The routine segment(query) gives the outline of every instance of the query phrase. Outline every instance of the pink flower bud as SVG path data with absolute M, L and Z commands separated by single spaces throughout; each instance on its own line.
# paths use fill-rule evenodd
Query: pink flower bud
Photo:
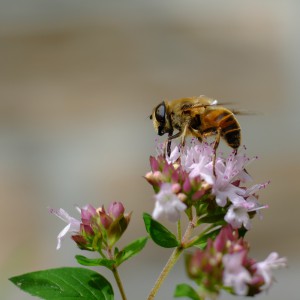
M 123 215 L 125 210 L 123 204 L 120 202 L 114 202 L 112 203 L 111 203 L 108 209 L 108 212 L 111 217 L 113 217 L 113 219 L 116 219 L 122 216 Z
M 226 244 L 227 240 L 227 237 L 223 230 L 222 229 L 216 238 L 214 242 L 214 248 L 219 252 L 223 252 L 225 249 Z
M 159 183 L 162 179 L 163 181 L 163 176 L 161 172 L 160 171 L 156 171 L 154 172 L 149 172 L 145 175 L 145 179 L 152 185 L 155 186 L 159 185 Z
M 205 193 L 206 192 L 202 189 L 198 191 L 193 194 L 192 199 L 193 200 L 197 200 L 201 198 Z
M 179 174 L 177 170 L 176 172 L 175 168 L 172 172 L 171 170 L 171 176 L 172 174 L 171 178 L 173 182 L 178 182 L 179 178 Z
M 191 188 L 191 183 L 189 178 L 187 177 L 184 182 L 183 184 L 183 188 L 184 192 L 190 192 Z
M 189 254 L 187 257 L 187 266 L 186 264 L 188 274 L 190 278 L 197 278 L 200 274 L 201 273 L 203 268 L 204 252 L 198 249 L 193 253 L 195 254 Z
M 159 167 L 159 164 L 156 158 L 151 156 L 150 157 L 150 165 L 153 172 L 156 171 L 158 171 Z
M 96 209 L 91 205 L 89 204 L 87 205 L 82 208 L 81 209 L 81 216 L 82 222 L 86 224 L 90 222 L 91 218 L 95 216 L 96 214 L 97 216 L 97 212 Z
M 91 226 L 89 225 L 84 224 L 80 224 L 80 231 L 83 235 L 92 236 L 94 235 L 94 232 Z
M 181 188 L 180 184 L 176 183 L 172 185 L 172 192 L 176 194 L 179 193 L 179 192 Z
M 105 229 L 108 229 L 111 225 L 113 221 L 113 219 L 104 212 L 103 211 L 99 211 L 100 217 L 101 222 Z

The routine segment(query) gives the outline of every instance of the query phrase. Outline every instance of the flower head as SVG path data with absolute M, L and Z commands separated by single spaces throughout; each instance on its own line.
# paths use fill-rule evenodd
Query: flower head
M 196 250 L 194 254 L 187 257 L 187 272 L 191 279 L 195 280 L 197 284 L 203 287 L 208 291 L 218 294 L 222 288 L 228 290 L 237 295 L 252 296 L 259 293 L 263 290 L 268 288 L 273 280 L 272 270 L 286 266 L 286 258 L 279 258 L 278 253 L 271 253 L 265 261 L 256 263 L 256 261 L 248 256 L 249 250 L 249 244 L 241 237 L 239 237 L 238 231 L 228 224 L 220 230 L 214 241 L 208 239 L 207 246 L 202 250 Z
M 197 141 L 192 141 L 191 145 L 183 148 L 174 147 L 170 157 L 163 157 L 164 151 L 162 146 L 157 147 L 158 157 L 150 157 L 151 172 L 148 172 L 145 177 L 153 187 L 156 194 L 155 198 L 156 200 L 154 212 L 154 217 L 158 217 L 163 214 L 167 215 L 169 219 L 178 220 L 179 216 L 178 211 L 183 210 L 183 206 L 178 203 L 178 198 L 183 199 L 186 208 L 195 207 L 198 216 L 207 223 L 211 223 L 224 220 L 235 228 L 239 228 L 243 227 L 248 230 L 251 228 L 251 218 L 260 210 L 267 207 L 258 203 L 256 192 L 261 189 L 266 187 L 268 183 L 262 184 L 256 184 L 248 188 L 244 185 L 252 180 L 245 168 L 250 163 L 257 157 L 250 159 L 241 151 L 239 154 L 234 151 L 226 158 L 220 156 L 216 156 L 215 173 L 213 169 L 214 150 L 212 144 L 195 142 Z M 178 191 L 170 193 L 170 189 L 165 187 L 178 184 Z M 177 210 L 175 203 L 179 205 Z M 219 221 L 215 218 L 219 215 Z
M 72 238 L 80 249 L 94 251 L 98 251 L 104 248 L 112 247 L 122 235 L 126 229 L 130 220 L 130 214 L 124 214 L 124 206 L 119 202 L 113 202 L 109 207 L 107 214 L 103 206 L 97 209 L 89 204 L 81 208 L 77 207 L 77 209 L 81 215 L 81 221 L 69 216 L 69 214 L 62 209 L 54 210 L 56 209 L 50 209 L 49 211 L 64 221 L 69 224 L 59 233 L 58 238 L 57 250 L 61 247 L 61 240 L 69 231 L 72 235 Z

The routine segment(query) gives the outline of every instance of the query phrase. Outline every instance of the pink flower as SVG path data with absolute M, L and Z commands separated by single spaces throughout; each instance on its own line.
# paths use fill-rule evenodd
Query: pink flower
M 170 221 L 175 222 L 179 220 L 180 216 L 180 212 L 185 210 L 187 206 L 183 203 L 173 191 L 177 189 L 177 186 L 174 186 L 170 183 L 163 183 L 161 186 L 160 191 L 155 196 L 155 207 L 152 216 L 154 219 L 158 219 L 161 216 L 166 216 Z
M 213 171 L 211 162 L 212 162 L 213 153 L 213 149 L 210 144 L 204 143 L 200 143 L 202 144 L 197 144 L 190 147 L 186 149 L 186 151 L 182 154 L 181 158 L 182 164 L 185 170 L 189 172 L 189 176 L 192 178 L 199 176 L 204 179 L 207 183 L 211 184 L 213 181 Z
M 160 156 L 165 157 L 167 162 L 170 164 L 171 164 L 175 163 L 180 156 L 180 151 L 179 146 L 175 146 L 171 151 L 170 155 L 169 157 L 166 153 L 166 143 L 158 143 L 158 140 L 156 146 L 156 151 L 159 157 Z
M 228 287 L 232 287 L 234 291 L 237 295 L 247 295 L 248 291 L 248 285 L 251 281 L 251 276 L 249 272 L 243 265 L 243 261 L 245 257 L 246 253 L 245 251 L 235 253 L 231 254 L 227 254 L 223 256 L 223 263 L 224 267 L 223 278 L 223 282 L 224 286 Z
M 171 163 L 175 163 L 178 159 L 180 156 L 180 151 L 178 146 L 176 146 L 171 152 L 170 157 L 167 156 L 166 159 L 169 164 Z
M 66 211 L 61 208 L 57 210 L 53 209 L 49 209 L 49 212 L 55 215 L 68 224 L 58 235 L 57 238 L 58 241 L 56 249 L 60 249 L 62 240 L 68 232 L 75 233 L 79 233 L 80 229 L 80 221 L 70 216 Z
M 239 228 L 243 225 L 247 230 L 249 230 L 251 226 L 250 218 L 248 213 L 248 209 L 246 207 L 242 206 L 237 206 L 231 205 L 228 210 L 224 218 L 226 222 L 230 224 L 234 229 Z
M 287 266 L 287 259 L 283 257 L 281 259 L 278 254 L 279 253 L 273 252 L 263 261 L 257 263 L 252 267 L 256 268 L 256 274 L 262 276 L 264 280 L 264 284 L 261 288 L 261 289 L 265 289 L 267 290 L 271 285 L 274 280 L 272 272 L 273 268 L 274 269 L 282 268 Z
M 250 180 L 250 176 L 248 174 L 245 170 L 245 166 L 251 161 L 244 155 L 240 154 L 235 154 L 233 151 L 229 156 L 226 161 L 221 158 L 217 159 L 215 169 L 216 173 L 216 177 L 213 178 L 213 186 L 212 193 L 216 195 L 216 201 L 219 206 L 224 207 L 227 203 L 227 199 L 235 205 L 242 205 L 245 201 L 244 196 L 245 190 L 235 184 L 235 182 L 245 182 Z

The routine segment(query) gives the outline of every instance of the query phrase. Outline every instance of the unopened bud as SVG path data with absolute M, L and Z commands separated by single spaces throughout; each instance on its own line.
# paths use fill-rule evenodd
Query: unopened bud
M 116 219 L 123 215 L 125 210 L 123 204 L 120 202 L 115 202 L 111 203 L 108 209 L 108 212 L 111 217 L 113 217 L 113 219 Z
M 113 219 L 108 215 L 104 212 L 103 211 L 99 211 L 100 217 L 101 222 L 104 228 L 107 229 L 110 227 L 113 221 Z
M 180 184 L 176 183 L 172 185 L 172 192 L 176 194 L 180 191 L 181 187 Z
M 183 202 L 187 199 L 187 196 L 183 193 L 179 193 L 177 196 L 179 199 L 180 200 Z

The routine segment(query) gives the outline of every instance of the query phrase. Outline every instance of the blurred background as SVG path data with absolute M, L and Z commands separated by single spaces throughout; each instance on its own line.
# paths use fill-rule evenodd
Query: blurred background
M 204 94 L 225 102 L 235 102 L 235 108 L 258 112 L 252 116 L 239 117 L 243 132 L 243 140 L 249 156 L 258 155 L 260 159 L 248 168 L 256 183 L 271 180 L 271 185 L 260 193 L 260 201 L 271 207 L 264 211 L 264 221 L 255 220 L 248 238 L 252 246 L 251 255 L 261 261 L 273 250 L 289 259 L 289 268 L 275 272 L 277 281 L 268 293 L 260 295 L 256 299 L 299 299 L 300 270 L 298 213 L 300 208 L 298 179 L 300 170 L 299 150 L 300 74 L 300 17 L 300 2 L 292 0 L 253 1 L 222 1 L 168 0 L 164 1 L 40 0 L 1 0 L 0 6 L 0 178 L 1 230 L 0 283 L 1 299 L 33 299 L 12 285 L 7 279 L 12 276 L 41 269 L 63 266 L 75 266 L 74 255 L 80 252 L 67 237 L 60 251 L 56 251 L 56 235 L 66 224 L 48 213 L 47 207 L 62 208 L 77 217 L 74 206 L 88 203 L 99 206 L 114 200 L 123 201 L 128 211 L 133 211 L 132 220 L 126 236 L 120 242 L 120 246 L 145 234 L 141 214 L 153 210 L 152 189 L 142 177 L 149 169 L 148 157 L 155 152 L 155 133 L 148 117 L 154 106 L 164 99 L 171 99 Z M 119 268 L 129 299 L 145 299 L 170 252 L 149 242 L 144 252 Z M 188 282 L 184 272 L 183 261 L 179 261 L 156 299 L 172 299 L 175 282 Z M 220 299 L 234 299 L 231 295 L 223 294 Z M 111 281 L 113 276 L 104 270 L 103 274 Z M 223 142 L 221 148 L 227 150 Z

